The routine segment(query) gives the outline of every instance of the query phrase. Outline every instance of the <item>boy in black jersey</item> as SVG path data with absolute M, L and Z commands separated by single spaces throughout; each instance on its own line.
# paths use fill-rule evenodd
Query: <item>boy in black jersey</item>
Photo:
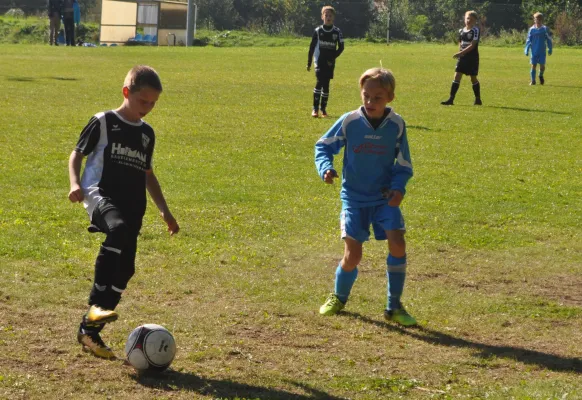
M 318 117 L 320 107 L 322 113 L 322 117 L 327 117 L 327 113 L 326 109 L 329 96 L 329 85 L 334 73 L 335 63 L 336 58 L 340 56 L 344 49 L 344 43 L 342 34 L 339 28 L 335 27 L 333 24 L 335 16 L 335 9 L 329 5 L 322 8 L 322 17 L 323 25 L 317 27 L 314 32 L 308 54 L 307 71 L 311 71 L 312 59 L 315 65 L 316 83 L 314 90 L 312 117 Z
M 142 119 L 152 110 L 162 90 L 161 80 L 155 70 L 146 66 L 135 66 L 126 76 L 122 92 L 124 97 L 123 104 L 115 110 L 97 113 L 83 130 L 75 148 L 69 157 L 70 202 L 83 202 L 91 220 L 90 232 L 100 231 L 106 234 L 95 263 L 95 272 L 93 286 L 89 296 L 89 310 L 83 317 L 77 337 L 84 350 L 103 358 L 115 358 L 115 353 L 101 340 L 100 333 L 106 323 L 115 321 L 119 315 L 114 311 L 128 282 L 134 273 L 137 241 L 146 207 L 146 188 L 160 211 L 170 233 L 175 235 L 180 229 L 167 205 L 159 183 L 152 169 L 152 158 L 155 142 L 154 130 Z M 88 156 L 82 178 L 80 172 L 84 156 Z
M 474 11 L 466 11 L 464 21 L 466 26 L 459 30 L 459 51 L 452 56 L 458 60 L 456 66 L 455 73 L 450 92 L 450 96 L 448 100 L 441 102 L 442 105 L 453 105 L 455 96 L 459 88 L 461 79 L 463 74 L 470 76 L 475 97 L 474 105 L 482 105 L 480 94 L 480 84 L 477 78 L 479 67 L 479 54 L 478 50 L 479 36 L 479 29 L 476 25 L 477 21 L 477 13 Z

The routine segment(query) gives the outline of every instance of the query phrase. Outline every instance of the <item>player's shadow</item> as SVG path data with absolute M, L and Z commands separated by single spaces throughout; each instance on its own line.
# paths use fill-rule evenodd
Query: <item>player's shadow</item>
M 435 345 L 463 348 L 471 348 L 477 351 L 474 356 L 487 359 L 493 356 L 503 358 L 519 361 L 525 364 L 536 365 L 553 371 L 582 373 L 582 359 L 576 358 L 570 358 L 512 346 L 500 346 L 485 344 L 454 336 L 424 327 L 403 328 L 393 324 L 389 324 L 385 322 L 371 319 L 360 314 L 352 312 L 342 312 L 344 314 L 352 317 L 388 330 L 394 331 L 425 342 Z
M 132 374 L 131 376 L 135 381 L 144 386 L 156 389 L 170 392 L 182 390 L 191 391 L 206 396 L 212 396 L 212 398 L 229 399 L 241 399 L 245 398 L 254 399 L 293 400 L 316 400 L 320 399 L 341 400 L 341 398 L 333 396 L 327 393 L 296 382 L 286 381 L 300 388 L 308 394 L 298 394 L 279 389 L 265 387 L 246 384 L 228 380 L 222 380 L 203 378 L 191 373 L 176 371 L 170 369 L 162 373 L 150 374 Z
M 565 112 L 548 110 L 532 109 L 518 107 L 496 106 L 488 106 L 486 107 L 493 108 L 494 108 L 506 110 L 510 110 L 526 112 L 542 113 L 546 113 L 562 115 L 571 115 L 571 113 Z

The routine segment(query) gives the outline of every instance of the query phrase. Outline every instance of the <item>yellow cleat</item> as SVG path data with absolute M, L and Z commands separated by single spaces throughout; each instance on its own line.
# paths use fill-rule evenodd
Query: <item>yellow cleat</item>
M 77 338 L 78 342 L 83 346 L 83 351 L 89 352 L 98 357 L 108 359 L 116 359 L 114 352 L 105 344 L 98 333 L 84 333 L 82 331 L 78 333 Z
M 97 326 L 106 323 L 112 322 L 118 319 L 119 315 L 115 311 L 111 310 L 107 310 L 95 305 L 92 305 L 87 313 L 85 317 L 85 324 L 88 326 Z

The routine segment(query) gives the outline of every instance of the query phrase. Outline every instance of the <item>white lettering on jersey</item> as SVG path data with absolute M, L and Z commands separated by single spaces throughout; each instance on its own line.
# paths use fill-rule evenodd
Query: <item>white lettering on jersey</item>
M 372 139 L 377 140 L 381 139 L 383 137 L 376 135 L 365 135 L 364 138 L 368 139 Z
M 134 150 L 128 147 L 122 147 L 122 145 L 117 143 L 112 143 L 112 147 L 111 154 L 114 155 L 121 155 L 126 156 L 130 158 L 136 158 L 140 160 L 145 163 L 146 161 L 146 155 L 138 150 Z
M 326 47 L 335 48 L 336 46 L 335 42 L 320 41 L 320 46 Z

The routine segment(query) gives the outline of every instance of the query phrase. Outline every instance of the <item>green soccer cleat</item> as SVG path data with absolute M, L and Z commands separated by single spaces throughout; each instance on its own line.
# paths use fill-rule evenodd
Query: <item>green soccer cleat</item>
M 328 297 L 323 305 L 321 306 L 319 311 L 321 315 L 330 316 L 335 315 L 345 307 L 345 303 L 341 302 L 341 300 L 332 292 Z
M 390 310 L 384 310 L 384 315 L 385 319 L 389 321 L 393 321 L 401 325 L 406 326 L 412 326 L 417 325 L 416 319 L 409 314 L 403 307 L 398 309 Z
M 92 353 L 94 356 L 106 359 L 116 359 L 114 352 L 105 344 L 98 333 L 89 333 L 81 329 L 77 335 L 77 339 L 79 343 L 83 346 L 83 351 Z
M 89 309 L 85 317 L 85 324 L 88 326 L 97 326 L 117 320 L 119 316 L 115 311 L 111 310 L 107 310 L 100 307 L 96 305 L 92 305 Z

